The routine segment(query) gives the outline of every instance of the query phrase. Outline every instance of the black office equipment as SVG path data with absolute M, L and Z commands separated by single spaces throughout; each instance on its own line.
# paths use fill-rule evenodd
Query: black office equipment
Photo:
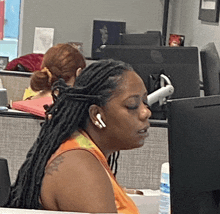
M 164 46 L 166 45 L 167 29 L 168 22 L 169 10 L 169 1 L 171 0 L 165 0 L 164 3 L 164 8 L 163 19 L 162 34 L 162 45 Z
M 214 198 L 216 197 L 218 201 L 215 203 L 219 204 L 220 192 L 220 124 L 220 95 L 203 97 L 178 99 L 169 100 L 167 104 L 168 106 L 168 131 L 169 152 L 170 174 L 171 206 L 172 214 L 186 214 L 209 213 L 215 214 L 214 210 L 215 202 Z
M 220 94 L 220 76 L 219 78 L 220 72 L 220 60 L 218 52 L 214 43 L 215 42 L 210 42 L 212 43 L 209 43 L 201 49 L 200 54 L 201 60 L 201 64 L 203 80 L 203 84 L 204 92 L 205 96 L 214 95 Z
M 103 57 L 103 47 L 106 45 L 115 45 L 120 44 L 120 35 L 125 33 L 126 27 L 126 22 L 112 21 L 94 20 L 93 23 L 93 32 L 92 51 L 92 59 L 102 59 Z
M 132 34 L 122 34 L 120 38 L 120 44 L 123 45 L 140 45 L 157 46 L 162 46 L 162 39 L 161 32 L 159 31 L 147 31 L 146 33 Z
M 128 63 L 132 65 L 135 70 L 142 78 L 146 86 L 149 93 L 150 93 L 158 89 L 158 76 L 162 73 L 169 77 L 174 88 L 174 92 L 171 98 L 179 98 L 196 97 L 200 96 L 199 76 L 198 55 L 198 47 L 157 47 L 125 45 L 107 45 L 104 50 L 104 54 L 105 58 L 112 58 L 116 60 L 121 60 Z M 152 106 L 153 119 L 166 119 L 166 108 L 157 106 L 158 104 Z
M 10 185 L 10 180 L 8 166 L 7 160 L 4 158 L 0 158 L 0 207 L 3 206 L 3 205 L 6 201 L 8 197 L 9 193 Z

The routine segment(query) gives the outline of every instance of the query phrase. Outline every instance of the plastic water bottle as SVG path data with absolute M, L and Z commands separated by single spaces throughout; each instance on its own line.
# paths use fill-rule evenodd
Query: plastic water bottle
M 166 163 L 162 164 L 161 171 L 161 176 L 160 193 L 160 197 L 159 210 L 159 214 L 170 214 L 170 187 L 169 164 L 167 161 Z

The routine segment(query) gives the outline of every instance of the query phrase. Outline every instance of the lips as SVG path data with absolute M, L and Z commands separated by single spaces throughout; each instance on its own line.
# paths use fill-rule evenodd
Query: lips
M 144 133 L 148 131 L 145 129 L 141 129 L 143 130 L 138 131 L 138 133 Z
M 148 136 L 148 132 L 147 131 L 149 127 L 150 126 L 147 126 L 142 129 L 138 131 L 138 134 L 143 136 L 146 137 Z

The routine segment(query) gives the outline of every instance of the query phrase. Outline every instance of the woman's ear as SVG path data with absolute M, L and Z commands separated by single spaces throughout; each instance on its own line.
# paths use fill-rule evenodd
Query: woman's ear
M 99 111 L 100 107 L 94 104 L 89 107 L 89 113 L 90 119 L 94 125 L 97 120 L 97 119 L 96 115 L 101 112 Z
M 98 116 L 102 117 L 103 113 L 102 109 L 100 109 L 102 108 L 94 104 L 90 106 L 89 109 L 89 114 L 91 122 L 96 126 L 101 129 L 102 128 L 106 126 L 103 126 L 102 122 L 100 122 L 100 117 L 99 119 L 97 115 L 100 115 Z
M 82 71 L 82 68 L 78 68 L 76 72 L 76 77 L 78 77 Z

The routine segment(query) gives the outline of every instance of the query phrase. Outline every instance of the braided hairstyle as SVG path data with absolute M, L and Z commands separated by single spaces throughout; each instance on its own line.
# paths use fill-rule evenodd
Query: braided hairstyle
M 39 209 L 39 199 L 42 181 L 45 167 L 52 154 L 57 150 L 62 143 L 70 137 L 72 133 L 79 129 L 85 129 L 89 118 L 89 106 L 93 104 L 104 106 L 112 96 L 116 88 L 123 80 L 122 74 L 127 71 L 131 71 L 134 69 L 129 65 L 121 61 L 107 60 L 100 60 L 84 69 L 76 80 L 74 87 L 67 86 L 64 80 L 62 79 L 55 83 L 52 90 L 52 94 L 54 102 L 47 110 L 46 115 L 47 115 L 37 139 L 28 153 L 25 161 L 19 170 L 17 178 L 14 184 L 12 185 L 8 201 L 5 205 L 5 207 Z

